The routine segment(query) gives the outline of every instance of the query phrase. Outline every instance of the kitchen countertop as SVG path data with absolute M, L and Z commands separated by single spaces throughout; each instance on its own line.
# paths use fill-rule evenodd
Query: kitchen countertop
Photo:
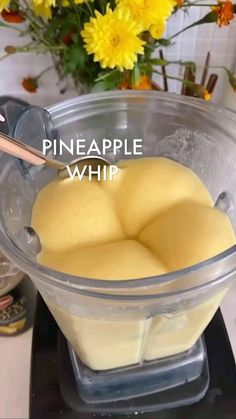
M 0 416 L 1 419 L 29 419 L 29 390 L 30 370 L 31 354 L 32 332 L 32 328 L 20 336 L 12 337 L 0 337 Z M 235 358 L 236 360 L 236 307 L 235 303 L 236 299 L 236 283 L 226 297 L 222 305 L 222 310 L 232 346 Z M 33 294 L 32 299 L 32 303 L 34 305 L 35 297 Z

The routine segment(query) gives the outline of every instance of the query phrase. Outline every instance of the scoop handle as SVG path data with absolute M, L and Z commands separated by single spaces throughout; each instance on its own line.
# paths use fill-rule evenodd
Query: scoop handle
M 0 151 L 2 151 L 6 153 L 19 158 L 26 161 L 31 164 L 36 166 L 45 164 L 45 160 L 42 155 L 39 151 L 28 146 L 18 140 L 16 140 L 3 133 L 0 133 Z

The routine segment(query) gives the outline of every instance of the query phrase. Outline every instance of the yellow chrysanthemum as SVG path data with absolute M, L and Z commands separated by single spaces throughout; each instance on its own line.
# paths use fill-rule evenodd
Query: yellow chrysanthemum
M 76 4 L 79 4 L 86 3 L 90 1 L 94 1 L 92 0 L 74 0 L 75 5 Z
M 70 1 L 68 0 L 62 0 L 61 3 L 61 4 L 63 7 L 67 7 L 70 6 Z M 74 3 L 77 4 L 81 4 L 86 3 L 90 1 L 90 2 L 94 0 L 74 0 Z
M 74 0 L 74 3 L 77 4 L 88 3 L 90 1 L 94 1 L 92 0 Z M 70 4 L 69 0 L 62 0 L 61 3 L 62 6 L 65 7 L 71 6 L 70 5 Z
M 70 4 L 69 0 L 62 0 L 61 2 L 61 6 L 64 7 L 68 7 Z
M 0 12 L 1 12 L 5 9 L 6 9 L 8 5 L 10 0 L 0 0 Z
M 35 6 L 44 5 L 46 7 L 54 7 L 56 3 L 56 0 L 32 0 L 33 5 Z
M 159 23 L 152 25 L 151 25 L 150 29 L 150 33 L 152 37 L 152 38 L 157 39 L 163 38 L 162 37 L 165 31 L 166 26 L 164 22 L 162 21 L 159 22 Z
M 51 16 L 51 7 L 54 7 L 55 5 L 55 0 L 32 0 L 32 7 L 36 15 L 40 16 L 46 19 L 49 19 Z
M 143 46 L 145 42 L 138 36 L 140 32 L 140 28 L 130 17 L 129 13 L 122 10 L 118 10 L 112 11 L 108 5 L 105 16 L 101 14 L 97 11 L 95 11 L 95 17 L 90 18 L 89 22 L 85 24 L 84 29 L 81 33 L 85 43 L 85 47 L 88 54 L 94 54 L 94 61 L 99 62 L 102 68 L 117 68 L 121 70 L 127 69 L 132 69 L 137 59 L 137 54 L 143 54 L 144 50 Z
M 47 6 L 44 1 L 43 3 L 36 5 L 37 4 L 33 4 L 33 9 L 36 15 L 42 17 L 46 19 L 50 19 L 51 17 L 51 7 Z
M 140 24 L 143 30 L 149 30 L 152 25 L 158 25 L 160 21 L 165 22 L 170 16 L 173 10 L 176 5 L 176 0 L 116 0 L 117 7 L 125 10 L 130 13 L 132 18 L 139 24 Z

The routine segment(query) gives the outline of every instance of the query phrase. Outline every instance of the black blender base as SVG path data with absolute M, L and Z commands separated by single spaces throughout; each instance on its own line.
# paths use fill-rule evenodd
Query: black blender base
M 205 396 L 209 386 L 209 372 L 207 360 L 206 361 L 201 376 L 194 380 L 183 385 L 153 394 L 133 398 L 126 400 L 122 400 L 114 402 L 98 403 L 89 404 L 84 402 L 80 397 L 78 393 L 69 354 L 67 343 L 63 335 L 59 332 L 58 341 L 58 365 L 60 388 L 62 396 L 70 408 L 79 414 L 78 418 L 91 417 L 87 416 L 92 411 L 94 415 L 102 415 L 106 414 L 110 415 L 133 414 L 137 415 L 142 412 L 142 414 L 149 412 L 156 412 L 167 408 L 170 409 L 185 405 L 189 405 L 197 402 Z M 165 414 L 164 416 L 157 416 L 157 418 L 166 418 Z
M 108 405 L 88 405 L 80 401 L 76 388 L 66 342 L 63 336 L 59 333 L 59 351 L 57 348 L 58 328 L 42 299 L 38 297 L 37 309 L 35 321 L 32 352 L 31 384 L 30 419 L 92 419 L 99 417 L 106 419 L 114 417 L 123 419 L 129 417 L 149 419 L 236 419 L 236 372 L 234 359 L 221 313 L 219 310 L 205 332 L 205 338 L 209 362 L 210 381 L 209 388 L 206 393 L 207 381 L 207 365 L 199 382 L 188 383 L 188 401 L 190 394 L 190 385 L 194 385 L 192 391 L 194 404 L 187 406 L 178 407 L 173 409 L 158 411 L 161 407 L 160 393 L 127 401 L 125 405 L 119 402 Z M 174 388 L 168 397 L 169 408 L 176 397 L 176 392 Z M 196 394 L 203 399 L 196 403 Z

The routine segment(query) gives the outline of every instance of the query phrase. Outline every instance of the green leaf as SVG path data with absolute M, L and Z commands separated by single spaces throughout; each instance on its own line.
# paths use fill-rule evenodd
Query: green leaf
M 11 11 L 18 11 L 19 9 L 19 3 L 14 0 L 10 1 L 10 3 L 8 7 L 10 10 Z
M 54 43 L 56 38 L 57 39 L 62 39 L 66 34 L 74 31 L 75 33 L 77 30 L 77 22 L 75 14 L 70 12 L 68 14 L 67 8 L 63 8 L 63 15 L 59 15 L 57 14 L 53 16 L 51 20 L 47 23 L 47 25 L 45 33 L 45 37 L 48 41 L 49 40 Z
M 78 33 L 74 33 L 71 37 L 72 41 L 77 44 L 79 41 L 79 34 Z
M 168 39 L 159 39 L 158 41 L 159 45 L 161 45 L 165 47 L 167 47 L 171 45 L 171 41 Z
M 123 73 L 116 69 L 112 69 L 114 70 L 100 72 L 98 76 L 95 80 L 94 88 L 98 88 L 104 90 L 112 90 L 117 89 L 120 83 L 123 76 Z M 99 87 L 95 87 L 97 84 L 98 86 Z
M 180 59 L 179 64 L 182 66 L 188 67 L 192 67 L 194 68 L 196 67 L 196 63 L 192 61 L 181 61 Z M 175 63 L 178 64 L 178 62 Z
M 99 92 L 107 90 L 107 83 L 105 81 L 101 81 L 96 83 L 95 83 L 93 87 L 92 87 L 90 91 L 91 91 L 91 93 Z
M 68 48 L 66 62 L 65 69 L 66 73 L 73 73 L 78 67 L 81 71 L 84 68 L 87 60 L 87 54 L 82 45 L 74 44 Z
M 153 59 L 149 60 L 149 63 L 154 65 L 165 66 L 169 64 L 170 63 L 166 60 L 164 59 L 160 59 L 156 58 L 158 59 Z
M 210 12 L 202 18 L 190 25 L 186 27 L 169 38 L 170 40 L 182 33 L 189 29 L 194 27 L 197 26 L 204 24 L 210 23 L 217 22 L 218 15 L 216 11 L 211 11 L 213 12 Z
M 236 75 L 231 71 L 226 68 L 223 69 L 226 71 L 229 81 L 229 82 L 231 86 L 234 90 L 235 92 L 236 90 Z
M 153 72 L 153 64 L 149 62 L 145 62 L 147 63 L 140 63 L 139 65 L 140 71 L 142 74 L 143 75 L 147 75 L 151 77 L 151 76 Z

